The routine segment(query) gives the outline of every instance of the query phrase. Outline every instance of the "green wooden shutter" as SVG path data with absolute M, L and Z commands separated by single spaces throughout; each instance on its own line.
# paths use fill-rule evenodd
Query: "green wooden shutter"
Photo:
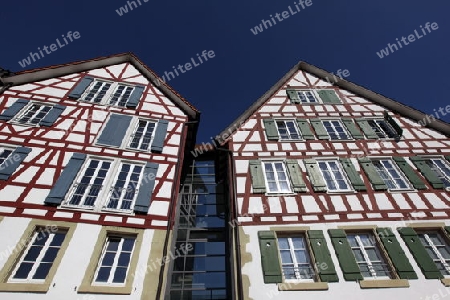
M 264 126 L 268 140 L 278 140 L 279 138 L 278 131 L 275 122 L 275 120 L 271 119 L 263 119 Z
M 264 283 L 282 283 L 282 272 L 279 257 L 279 253 L 276 239 L 276 235 L 274 231 L 259 231 L 258 234 L 260 246 L 261 256 L 261 262 L 264 280 Z
M 287 159 L 286 162 L 288 172 L 293 186 L 294 192 L 306 192 L 306 185 L 304 181 L 302 176 L 302 172 L 298 164 L 297 160 L 293 160 Z
M 318 274 L 322 282 L 338 282 L 339 280 L 331 256 L 328 246 L 322 231 L 320 230 L 308 230 L 307 233 L 310 244 L 315 260 L 318 270 Z
M 356 121 L 368 139 L 377 139 L 379 138 L 366 119 L 356 119 Z
M 298 119 L 296 120 L 303 139 L 307 140 L 311 140 L 315 139 L 314 133 L 312 131 L 309 124 L 306 119 Z
M 364 135 L 360 132 L 356 125 L 351 118 L 342 118 L 342 122 L 353 137 L 355 139 L 364 139 Z
M 342 103 L 341 101 L 334 90 L 320 90 L 319 89 L 318 94 L 324 104 L 338 104 Z
M 390 228 L 377 228 L 376 230 L 385 249 L 388 254 L 395 269 L 398 275 L 402 279 L 418 279 L 417 275 L 414 270 L 409 261 L 398 241 L 393 233 Z
M 387 186 L 384 182 L 380 175 L 378 173 L 373 164 L 371 160 L 365 157 L 361 158 L 359 158 L 359 160 L 360 164 L 372 185 L 374 190 L 387 190 Z
M 305 159 L 304 161 L 308 175 L 309 175 L 309 179 L 312 185 L 315 192 L 322 192 L 327 191 L 327 187 L 323 179 L 322 175 L 316 162 L 314 159 Z
M 311 119 L 310 121 L 319 139 L 329 139 L 329 137 L 328 133 L 325 128 L 321 120 L 319 119 Z
M 351 183 L 355 190 L 360 191 L 366 191 L 367 189 L 364 182 L 354 166 L 350 158 L 341 158 L 340 161 Z
M 436 279 L 443 278 L 443 276 L 438 269 L 436 265 L 432 259 L 427 252 L 426 248 L 422 244 L 417 234 L 413 228 L 407 227 L 398 228 L 398 231 L 408 247 L 419 266 L 422 271 L 424 275 L 427 279 Z
M 266 188 L 263 171 L 262 168 L 262 163 L 258 160 L 250 160 L 249 163 L 251 177 L 252 183 L 253 193 L 264 193 L 266 192 Z
M 345 231 L 341 229 L 329 229 L 328 231 L 342 270 L 344 277 L 345 281 L 351 281 L 362 280 L 363 278 L 351 248 L 348 242 Z
M 300 103 L 300 99 L 298 95 L 298 92 L 295 90 L 288 89 L 287 91 L 286 89 L 286 92 L 288 96 L 291 101 L 292 104 L 298 104 Z
M 416 157 L 411 157 L 409 158 L 418 169 L 421 173 L 429 182 L 432 186 L 433 188 L 438 189 L 442 189 L 444 188 L 444 184 L 442 181 L 430 167 L 426 162 L 427 160 L 426 158 L 419 156 L 414 156 Z
M 416 189 L 426 189 L 426 185 L 425 184 L 422 180 L 414 171 L 404 158 L 400 157 L 393 157 L 393 159 L 406 176 Z
M 393 128 L 396 132 L 399 138 L 400 136 L 401 138 L 403 131 L 403 130 L 397 122 L 389 115 L 387 111 L 384 111 L 384 118 Z

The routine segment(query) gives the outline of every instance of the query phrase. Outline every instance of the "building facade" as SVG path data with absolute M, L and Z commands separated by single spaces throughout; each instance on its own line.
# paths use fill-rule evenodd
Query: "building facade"
M 0 250 L 0 296 L 6 299 L 156 299 L 162 294 L 168 267 L 168 252 L 184 156 L 194 145 L 199 113 L 196 109 L 168 86 L 157 80 L 157 76 L 131 53 L 112 56 L 2 76 L 0 99 Z M 186 247 L 178 251 L 190 251 Z
M 230 185 L 230 225 L 235 261 L 236 299 L 432 299 L 437 299 L 450 294 L 446 288 L 450 283 L 450 222 L 449 218 L 450 198 L 450 126 L 418 111 L 344 80 L 306 63 L 302 62 L 297 65 L 217 137 L 215 142 L 232 153 L 230 165 L 233 181 Z

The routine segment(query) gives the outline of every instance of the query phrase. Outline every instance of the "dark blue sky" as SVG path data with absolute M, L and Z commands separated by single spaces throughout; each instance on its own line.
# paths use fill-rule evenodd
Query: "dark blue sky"
M 142 5 L 121 16 L 115 11 L 128 3 L 122 0 L 103 1 L 83 0 L 74 1 L 48 0 L 35 1 L 23 0 L 18 2 L 3 1 L 0 8 L 2 31 L 0 38 L 0 66 L 13 71 L 26 70 L 17 63 L 39 47 L 48 46 L 68 31 L 79 31 L 80 38 L 32 63 L 27 69 L 87 59 L 124 52 L 132 52 L 160 75 L 179 64 L 184 64 L 203 50 L 213 50 L 216 57 L 167 82 L 203 113 L 197 142 L 207 141 L 226 127 L 287 72 L 293 65 L 302 60 L 332 72 L 342 68 L 350 71 L 348 80 L 427 113 L 450 104 L 450 87 L 448 70 L 450 66 L 450 20 L 448 16 L 450 1 L 389 0 L 379 1 L 344 0 L 312 0 L 312 5 L 256 35 L 249 31 L 271 15 L 295 8 L 294 0 L 263 1 L 259 0 L 238 0 L 218 1 L 204 0 L 186 1 L 176 0 L 172 1 L 140 0 Z M 436 22 L 439 28 L 382 59 L 376 53 L 397 39 L 412 34 L 428 22 Z M 449 123 L 449 114 L 441 118 Z

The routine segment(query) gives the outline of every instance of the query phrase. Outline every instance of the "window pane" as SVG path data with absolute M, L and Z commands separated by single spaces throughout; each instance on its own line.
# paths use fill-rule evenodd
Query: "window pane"
M 35 275 L 34 273 L 33 279 L 45 279 L 47 276 L 52 265 L 52 263 L 41 263 L 37 269 Z
M 291 254 L 289 250 L 280 250 L 281 257 L 283 265 L 285 263 L 290 263 L 294 262 L 292 260 Z

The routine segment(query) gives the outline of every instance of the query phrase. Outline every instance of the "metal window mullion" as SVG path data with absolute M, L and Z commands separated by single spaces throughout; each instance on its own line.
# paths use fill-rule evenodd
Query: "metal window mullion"
M 31 280 L 33 276 L 34 276 L 37 269 L 46 253 L 49 248 L 51 242 L 54 236 L 54 234 L 49 234 L 48 238 L 46 242 L 43 246 L 41 251 L 35 261 L 27 277 L 27 280 Z M 33 240 L 36 240 L 38 236 L 39 233 L 36 231 L 35 239 Z M 24 253 L 28 253 L 28 250 L 31 248 L 32 244 L 31 244 L 29 249 Z M 26 255 L 27 254 L 24 254 L 24 259 Z

